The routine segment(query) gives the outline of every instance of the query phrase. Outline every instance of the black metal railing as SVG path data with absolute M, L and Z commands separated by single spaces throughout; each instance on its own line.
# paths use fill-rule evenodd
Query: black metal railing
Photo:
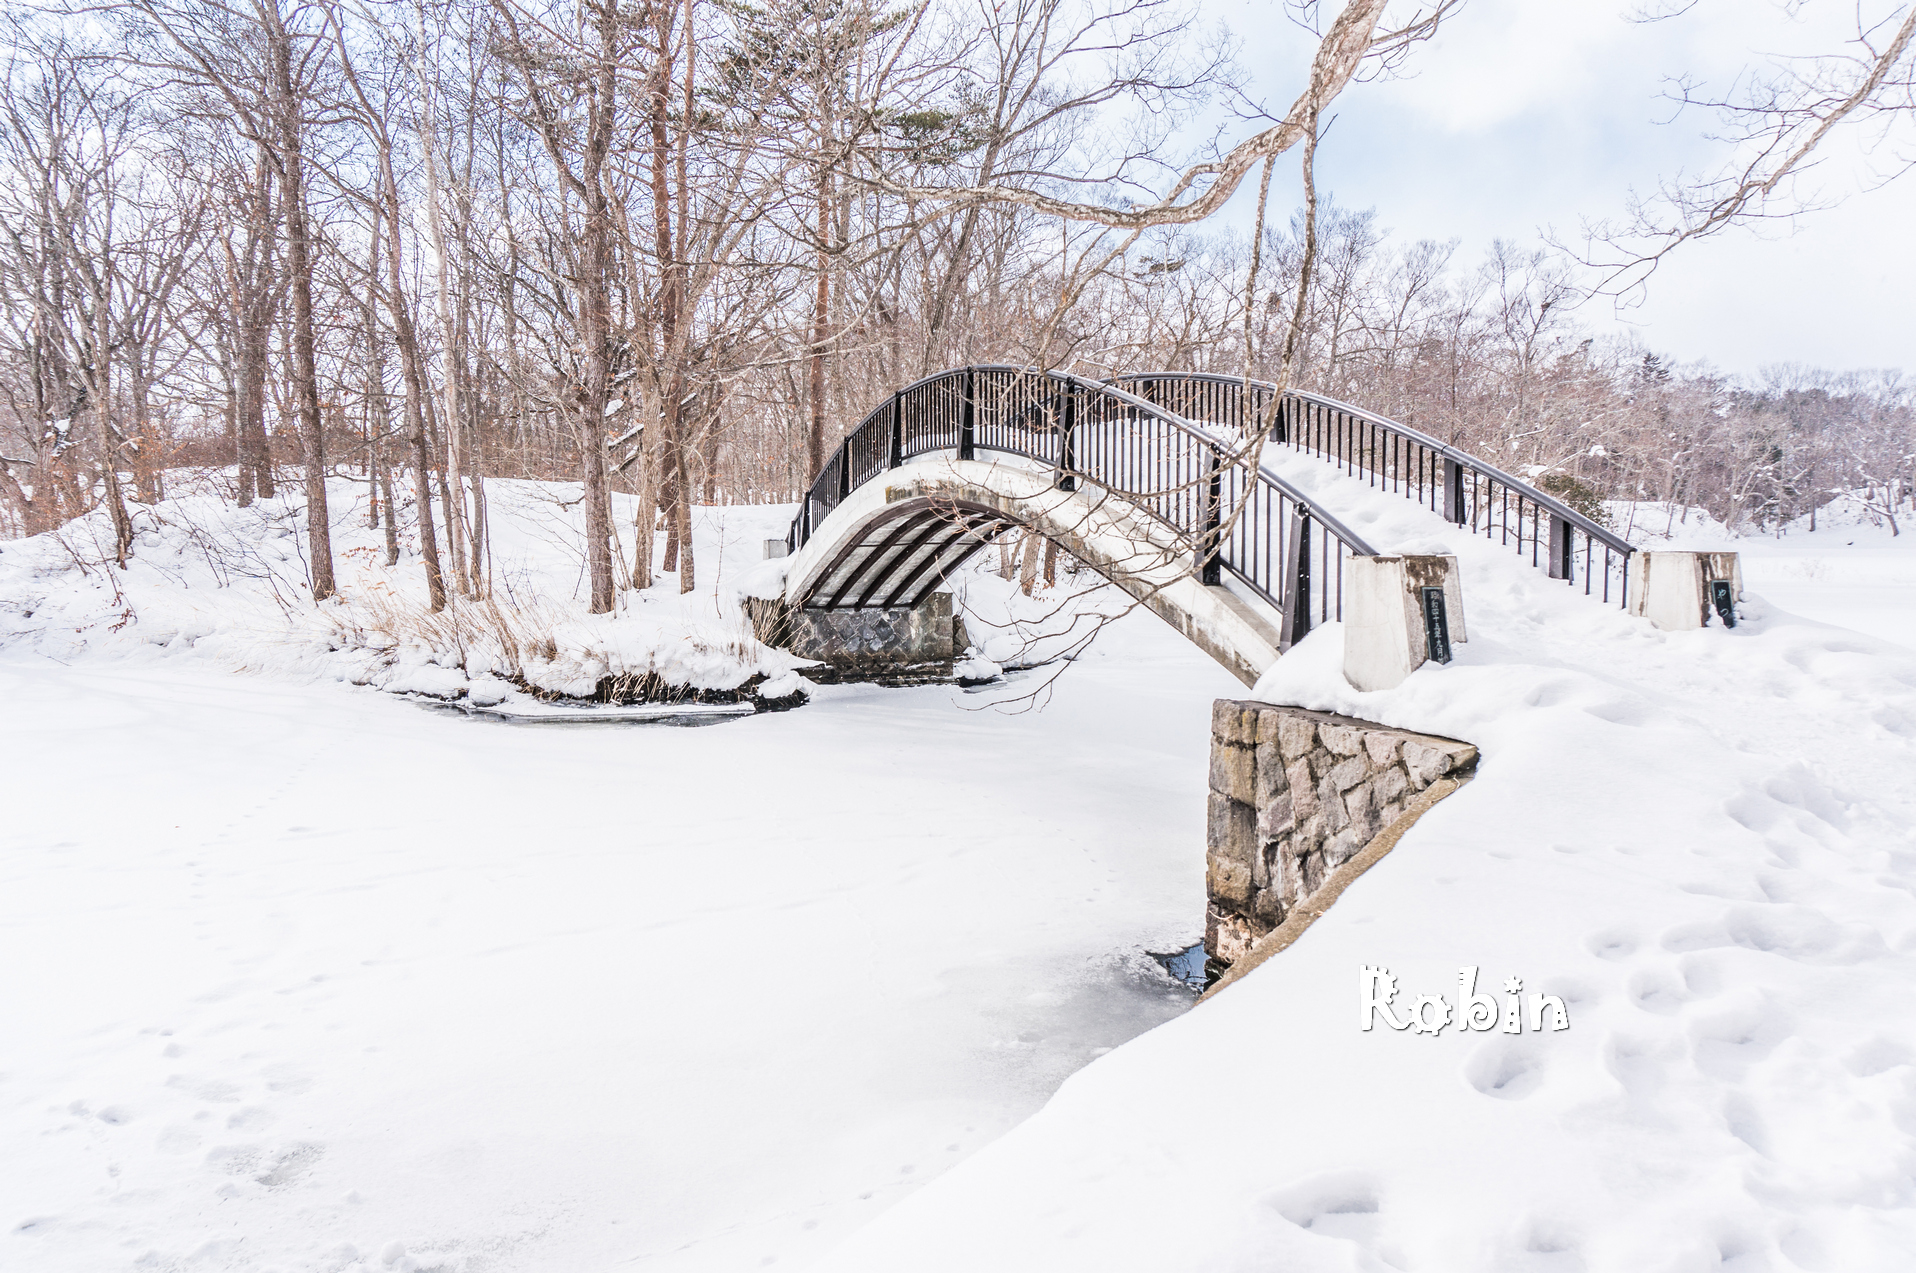
M 1287 392 L 1272 414 L 1273 384 L 1208 373 L 1137 373 L 1115 377 L 1112 382 L 1189 421 L 1212 423 L 1242 437 L 1269 425 L 1269 440 L 1315 454 L 1379 489 L 1406 496 L 1479 535 L 1497 539 L 1529 557 L 1531 564 L 1572 586 L 1581 581 L 1585 594 L 1627 606 L 1629 542 L 1561 501 L 1492 465 L 1414 429 L 1337 400 L 1295 390 Z
M 1343 617 L 1344 558 L 1375 551 L 1340 521 L 1275 473 L 1246 464 L 1242 444 L 1211 423 L 1198 424 L 1119 386 L 1058 372 L 994 365 L 954 369 L 925 378 L 894 393 L 841 442 L 808 489 L 787 539 L 790 549 L 798 550 L 855 488 L 917 456 L 945 451 L 967 461 L 989 452 L 1017 456 L 1052 469 L 1054 486 L 1069 490 L 1084 484 L 1110 491 L 1172 531 L 1207 585 L 1221 585 L 1226 575 L 1279 610 L 1280 645 L 1287 648 L 1317 623 Z

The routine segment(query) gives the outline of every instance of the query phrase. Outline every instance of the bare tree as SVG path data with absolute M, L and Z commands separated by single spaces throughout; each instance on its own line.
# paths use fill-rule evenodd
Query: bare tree
M 1641 286 L 1669 254 L 1691 241 L 1716 235 L 1733 225 L 1759 219 L 1793 215 L 1804 207 L 1794 187 L 1840 135 L 1873 133 L 1879 146 L 1899 131 L 1906 138 L 1916 115 L 1916 4 L 1868 2 L 1855 5 L 1852 33 L 1844 46 L 1834 51 L 1775 58 L 1738 76 L 1729 96 L 1714 95 L 1691 76 L 1679 82 L 1673 94 L 1680 107 L 1706 110 L 1721 119 L 1730 156 L 1718 171 L 1696 179 L 1666 182 L 1652 198 L 1634 199 L 1625 220 L 1594 225 L 1582 259 L 1602 270 L 1601 290 L 1622 294 Z M 1644 21 L 1676 20 L 1696 7 L 1697 0 L 1649 0 L 1637 16 Z M 1916 160 L 1905 154 L 1893 160 L 1899 173 Z
M 308 135 L 313 117 L 327 113 L 320 83 L 331 47 L 322 6 L 283 0 L 251 0 L 243 9 L 179 5 L 170 0 L 129 0 L 129 13 L 144 20 L 151 65 L 176 81 L 210 93 L 230 114 L 231 123 L 272 168 L 278 192 L 290 300 L 290 373 L 302 447 L 308 544 L 314 601 L 325 600 L 336 592 L 326 485 L 326 456 L 316 361 L 313 297 L 314 248 L 308 204 Z

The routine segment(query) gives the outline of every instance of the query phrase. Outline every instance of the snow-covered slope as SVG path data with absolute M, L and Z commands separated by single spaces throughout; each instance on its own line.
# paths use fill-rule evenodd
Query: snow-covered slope
M 1041 1114 L 857 1235 L 822 1267 L 836 1270 L 1508 1270 L 1907 1269 L 1916 1240 L 1916 653 L 1780 611 L 1753 583 L 1740 627 L 1667 635 L 1550 584 L 1505 550 L 1472 540 L 1408 505 L 1370 499 L 1318 464 L 1289 466 L 1380 549 L 1460 554 L 1471 638 L 1450 667 L 1425 667 L 1394 692 L 1359 695 L 1341 680 L 1339 630 L 1320 629 L 1264 678 L 1258 696 L 1471 739 L 1483 749 L 1478 779 L 1433 811 L 1293 947 L 1220 995 L 1076 1074 Z M 1563 997 L 1572 1023 L 1564 1032 L 1410 1034 L 1358 1029 L 1360 971 L 1387 966 L 1406 993 L 1456 995 L 1460 967 Z M 1761 562 L 1764 540 L 1735 544 Z

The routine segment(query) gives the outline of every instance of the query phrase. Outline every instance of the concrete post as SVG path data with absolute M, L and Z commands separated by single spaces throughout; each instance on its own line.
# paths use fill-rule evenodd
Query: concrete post
M 1467 640 L 1459 568 L 1455 556 L 1351 556 L 1346 569 L 1344 677 L 1356 688 L 1365 692 L 1394 688 L 1428 660 L 1450 661 L 1449 645 Z
M 1735 626 L 1737 605 L 1743 596 L 1739 557 L 1735 552 L 1638 551 L 1629 558 L 1629 613 L 1649 620 L 1656 627 L 1670 631 L 1692 630 L 1709 625 L 1714 614 L 1728 626 Z

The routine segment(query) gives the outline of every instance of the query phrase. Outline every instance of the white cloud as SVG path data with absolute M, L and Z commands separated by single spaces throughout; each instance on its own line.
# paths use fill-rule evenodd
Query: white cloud
M 1837 48 L 1854 10 L 1832 0 L 1792 13 L 1778 0 L 1706 0 L 1682 18 L 1648 24 L 1626 21 L 1630 0 L 1471 0 L 1438 38 L 1415 53 L 1409 78 L 1352 86 L 1338 102 L 1334 127 L 1320 153 L 1320 185 L 1348 206 L 1374 206 L 1402 238 L 1461 238 L 1468 259 L 1497 237 L 1534 242 L 1546 228 L 1573 238 L 1583 223 L 1622 215 L 1631 190 L 1646 192 L 1685 172 L 1709 171 L 1727 155 L 1708 135 L 1716 122 L 1702 112 L 1674 113 L 1664 94 L 1675 76 L 1690 75 L 1723 92 L 1741 69 L 1764 57 Z M 1707 358 L 1726 369 L 1748 372 L 1765 363 L 1790 360 L 1836 366 L 1916 366 L 1916 188 L 1916 175 L 1872 191 L 1884 158 L 1838 147 L 1804 186 L 1832 209 L 1686 246 L 1660 271 L 1630 321 L 1645 343 L 1680 358 Z M 1211 9 L 1246 41 L 1246 64 L 1263 69 L 1257 87 L 1273 102 L 1289 102 L 1297 90 L 1311 44 L 1271 6 L 1223 1 Z M 1294 175 L 1272 195 L 1280 209 L 1298 197 Z M 1590 320 L 1608 326 L 1608 314 L 1592 310 Z M 1248 222 L 1247 201 L 1232 214 Z

